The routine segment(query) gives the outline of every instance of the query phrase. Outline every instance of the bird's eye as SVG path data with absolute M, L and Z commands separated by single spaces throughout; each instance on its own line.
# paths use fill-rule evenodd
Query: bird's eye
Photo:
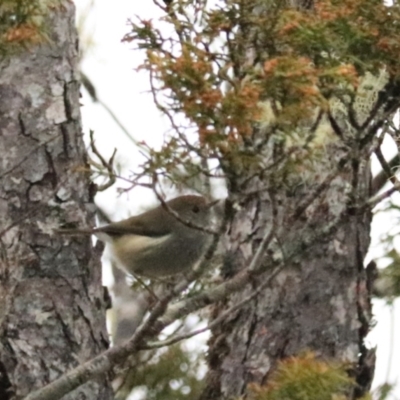
M 194 206 L 193 206 L 192 210 L 194 213 L 198 213 L 200 210 L 200 208 L 196 205 Z

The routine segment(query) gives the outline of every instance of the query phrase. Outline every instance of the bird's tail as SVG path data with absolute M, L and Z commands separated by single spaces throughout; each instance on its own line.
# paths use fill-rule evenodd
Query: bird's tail
M 71 228 L 73 229 L 58 229 L 54 230 L 54 234 L 55 233 L 66 235 L 91 235 L 95 233 L 93 229 L 89 228 L 83 229 L 75 229 Z

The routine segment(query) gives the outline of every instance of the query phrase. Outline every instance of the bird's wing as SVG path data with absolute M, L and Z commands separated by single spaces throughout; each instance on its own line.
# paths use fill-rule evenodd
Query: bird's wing
M 162 219 L 160 213 L 161 212 L 154 213 L 155 210 L 151 210 L 144 213 L 124 220 L 106 225 L 95 229 L 96 232 L 101 232 L 113 236 L 117 236 L 125 234 L 130 234 L 151 237 L 161 237 L 167 235 L 171 232 L 170 218 L 164 214 Z

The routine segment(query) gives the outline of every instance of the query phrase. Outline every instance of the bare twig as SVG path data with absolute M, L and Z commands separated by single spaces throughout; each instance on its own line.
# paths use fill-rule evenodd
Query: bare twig
M 100 104 L 110 116 L 113 120 L 123 132 L 130 141 L 137 146 L 140 146 L 140 143 L 135 139 L 133 137 L 129 131 L 122 123 L 120 120 L 107 104 L 98 97 L 97 92 L 94 85 L 87 75 L 82 71 L 80 71 L 82 85 L 83 85 L 92 99 L 92 101 Z
M 386 184 L 387 180 L 387 175 L 386 173 L 383 169 L 373 178 L 372 183 L 372 192 L 373 194 L 377 194 L 383 187 Z M 387 162 L 388 165 L 390 169 L 391 170 L 396 167 L 400 166 L 400 155 L 396 154 L 391 160 Z
M 395 192 L 400 190 L 400 181 L 396 177 L 394 173 L 392 172 L 391 167 L 394 163 L 398 163 L 398 155 L 393 158 L 390 162 L 390 166 L 385 159 L 379 146 L 375 149 L 375 153 L 382 168 L 382 172 L 385 176 L 384 183 L 388 180 L 394 185 L 391 188 L 384 192 L 379 195 L 377 195 L 368 200 L 367 204 L 372 208 L 379 204 L 382 201 L 388 198 Z M 373 192 L 377 193 L 378 189 Z M 374 180 L 375 184 L 377 184 L 375 180 L 377 177 Z M 379 178 L 382 180 L 382 177 Z
M 185 299 L 169 306 L 167 311 L 163 316 L 156 324 L 156 329 L 163 329 L 177 319 L 187 315 L 192 312 L 224 299 L 227 295 L 243 289 L 254 277 L 265 271 L 263 265 L 260 265 L 252 271 L 247 268 L 241 271 L 229 280 L 217 286 L 190 298 Z M 284 244 L 282 249 L 276 250 L 269 258 L 271 268 L 277 268 L 282 265 L 283 267 L 295 256 L 301 254 L 311 245 L 317 243 L 327 235 L 334 231 L 343 218 L 344 212 L 333 221 L 325 225 L 320 229 L 310 228 L 310 232 L 304 233 L 295 240 Z M 286 255 L 282 261 L 282 254 Z M 267 232 L 265 237 L 269 236 L 269 232 Z
M 391 370 L 393 359 L 393 352 L 395 340 L 395 310 L 394 303 L 391 303 L 389 311 L 390 311 L 389 342 L 389 349 L 391 349 L 388 356 L 387 365 L 386 377 L 385 382 L 389 382 L 390 380 Z
M 327 190 L 330 184 L 338 175 L 339 172 L 337 168 L 335 171 L 331 173 L 324 179 L 322 183 L 318 185 L 315 189 L 310 192 L 294 211 L 293 216 L 297 220 L 307 208 L 326 190 Z
M 122 363 L 129 355 L 138 350 L 146 335 L 152 336 L 157 333 L 152 329 L 155 322 L 158 318 L 164 314 L 168 304 L 175 295 L 174 291 L 170 291 L 165 297 L 158 302 L 149 316 L 140 326 L 128 342 L 120 346 L 116 346 L 106 351 L 102 354 L 76 368 L 62 377 L 51 383 L 43 388 L 29 394 L 24 400 L 54 400 L 59 399 L 84 383 L 110 370 L 114 365 Z
M 112 155 L 108 161 L 106 161 L 95 145 L 94 137 L 93 136 L 94 132 L 90 129 L 90 146 L 93 153 L 97 156 L 101 163 L 101 166 L 92 160 L 88 161 L 93 165 L 101 171 L 104 167 L 107 171 L 108 180 L 105 184 L 97 186 L 97 191 L 104 191 L 110 187 L 114 184 L 116 180 L 116 176 L 114 172 L 114 165 L 113 167 L 114 159 L 117 151 L 115 147 Z
M 150 349 L 170 345 L 199 334 L 213 328 L 222 322 L 231 314 L 237 310 L 257 296 L 272 280 L 283 268 L 285 264 L 282 264 L 275 268 L 265 281 L 258 289 L 238 303 L 227 310 L 204 328 L 190 332 L 186 334 L 179 335 L 164 341 L 160 342 L 149 343 L 147 348 Z M 248 272 L 256 271 L 259 269 L 263 254 L 268 247 L 272 239 L 276 229 L 275 206 L 275 202 L 272 200 L 272 204 L 273 212 L 272 210 L 273 220 L 271 226 L 266 232 L 248 268 L 247 267 Z
M 248 268 L 250 272 L 259 270 L 262 259 L 263 253 L 265 252 L 274 236 L 275 235 L 277 226 L 276 221 L 276 211 L 275 200 L 273 196 L 274 195 L 270 195 L 271 200 L 272 214 L 272 221 L 271 226 L 267 229 L 261 242 Z
M 379 204 L 382 201 L 388 198 L 395 192 L 400 190 L 400 186 L 396 186 L 398 185 L 392 187 L 386 191 L 380 194 L 373 197 L 367 201 L 367 205 L 373 208 Z
M 153 337 L 175 320 L 216 301 L 222 300 L 229 294 L 242 289 L 251 279 L 257 273 L 263 272 L 262 267 L 250 272 L 248 267 L 228 281 L 198 295 L 168 306 L 168 304 L 181 288 L 186 288 L 187 282 L 180 282 L 165 296 L 158 302 L 146 321 L 144 321 L 128 342 L 122 345 L 113 347 L 102 354 L 76 368 L 43 388 L 29 394 L 24 400 L 57 400 L 86 382 L 109 371 L 115 366 L 122 363 L 131 354 L 145 348 L 144 340 L 147 335 Z M 303 235 L 295 244 L 290 243 L 290 250 L 286 252 L 289 256 L 284 260 L 287 261 L 296 254 L 303 252 L 309 246 L 316 243 L 320 238 L 334 230 L 342 218 L 338 217 L 335 221 L 326 225 L 320 230 L 314 230 L 308 235 Z M 279 272 L 284 266 L 284 261 L 277 261 L 272 256 L 271 263 L 276 265 L 273 274 Z M 264 237 L 269 238 L 269 231 Z M 208 259 L 204 257 L 203 262 Z
M 205 232 L 212 235 L 219 235 L 220 233 L 210 228 L 198 225 L 190 221 L 191 220 L 184 219 L 174 210 L 170 208 L 163 198 L 161 194 L 157 191 L 156 186 L 155 188 L 156 184 L 155 182 L 153 185 L 153 190 L 157 198 L 160 202 L 163 208 L 170 214 L 180 222 L 185 225 L 191 228 Z
M 284 266 L 282 263 L 280 266 L 276 267 L 263 283 L 253 292 L 238 303 L 232 306 L 219 316 L 207 325 L 206 327 L 189 332 L 185 334 L 178 335 L 162 341 L 155 342 L 151 342 L 145 345 L 142 349 L 153 349 L 168 346 L 197 335 L 212 329 L 223 322 L 227 318 L 236 311 L 238 310 L 257 296 L 258 296 L 261 291 L 265 289 L 278 274 L 280 272 L 283 270 Z
M 394 186 L 399 185 L 399 181 L 398 180 L 392 171 L 390 167 L 385 159 L 383 155 L 380 147 L 379 147 L 375 150 L 375 154 L 382 168 L 386 175 L 386 177 Z

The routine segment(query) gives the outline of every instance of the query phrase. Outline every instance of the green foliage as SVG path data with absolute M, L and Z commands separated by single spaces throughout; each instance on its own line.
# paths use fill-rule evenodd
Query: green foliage
M 0 58 L 12 54 L 32 44 L 41 42 L 45 36 L 44 32 L 45 28 L 43 24 L 44 17 L 49 7 L 56 4 L 56 0 L 43 1 L 45 0 L 1 0 L 0 7 Z
M 390 292 L 391 296 L 396 297 L 400 297 L 400 256 L 398 252 L 394 248 L 384 256 L 391 259 L 390 263 L 381 273 L 382 277 L 389 279 L 392 285 Z
M 393 248 L 385 254 L 384 258 L 390 260 L 390 263 L 383 269 L 379 270 L 379 276 L 376 283 L 376 289 L 374 294 L 378 297 L 383 297 L 389 302 L 393 301 L 393 299 L 400 296 L 400 256 L 398 252 Z
M 383 64 L 393 63 L 393 54 L 387 53 L 380 42 L 388 35 L 394 38 L 398 35 L 398 25 L 399 12 L 398 7 L 387 7 L 380 0 L 354 1 L 330 1 L 325 0 L 316 2 L 315 13 L 306 14 L 295 11 L 289 11 L 281 18 L 284 24 L 280 26 L 280 32 L 285 42 L 298 54 L 309 54 L 318 67 L 333 67 L 345 63 L 352 63 L 361 73 Z M 382 23 L 386 23 L 389 29 L 383 28 Z
M 374 392 L 375 396 L 373 397 L 378 400 L 384 400 L 388 399 L 389 396 L 393 394 L 394 389 L 394 385 L 386 383 L 385 383 L 376 388 Z
M 124 380 L 124 385 L 117 392 L 116 399 L 125 399 L 130 392 L 132 388 L 138 389 L 143 388 L 146 392 L 146 400 L 181 400 L 197 398 L 203 388 L 203 384 L 197 375 L 200 361 L 198 357 L 193 361 L 187 351 L 183 351 L 180 345 L 174 345 L 164 350 L 163 353 L 158 352 L 156 357 L 154 351 L 150 361 L 143 363 L 129 371 L 128 375 Z
M 250 389 L 251 393 L 251 400 L 344 400 L 352 398 L 352 390 L 355 386 L 355 382 L 348 375 L 346 371 L 346 365 L 318 360 L 313 353 L 309 353 L 296 357 L 291 357 L 280 362 L 268 381 L 267 386 L 251 385 Z M 365 400 L 370 397 L 364 397 Z
M 244 170 L 253 176 L 266 170 L 265 157 L 259 159 L 260 149 L 254 146 L 252 135 L 263 126 L 264 144 L 270 140 L 285 144 L 287 138 L 300 137 L 300 144 L 291 142 L 293 147 L 301 146 L 304 151 L 296 160 L 296 164 L 313 157 L 312 146 L 314 132 L 310 128 L 320 115 L 327 114 L 332 106 L 332 99 L 348 99 L 342 104 L 345 112 L 367 73 L 374 77 L 383 69 L 388 75 L 388 79 L 397 80 L 400 72 L 397 56 L 400 43 L 400 5 L 387 6 L 381 0 L 317 0 L 312 11 L 298 10 L 291 7 L 284 1 L 260 0 L 225 0 L 208 7 L 206 0 L 176 0 L 164 8 L 166 15 L 159 20 L 139 20 L 132 23 L 132 31 L 124 38 L 146 52 L 146 60 L 140 68 L 150 72 L 151 87 L 157 106 L 170 119 L 173 132 L 160 150 L 156 152 L 144 147 L 149 156 L 141 174 L 152 176 L 159 173 L 174 180 L 171 172 L 177 164 L 189 169 L 200 159 L 216 159 L 224 171 L 237 176 Z M 285 167 L 293 168 L 293 157 L 289 156 L 293 151 L 282 148 L 281 171 L 274 181 L 281 181 Z M 167 38 L 160 25 L 166 25 L 174 31 Z M 327 133 L 328 140 L 322 139 L 322 148 L 332 139 Z M 278 175 L 278 169 L 274 163 L 273 172 Z M 270 112 L 264 113 L 266 101 Z

